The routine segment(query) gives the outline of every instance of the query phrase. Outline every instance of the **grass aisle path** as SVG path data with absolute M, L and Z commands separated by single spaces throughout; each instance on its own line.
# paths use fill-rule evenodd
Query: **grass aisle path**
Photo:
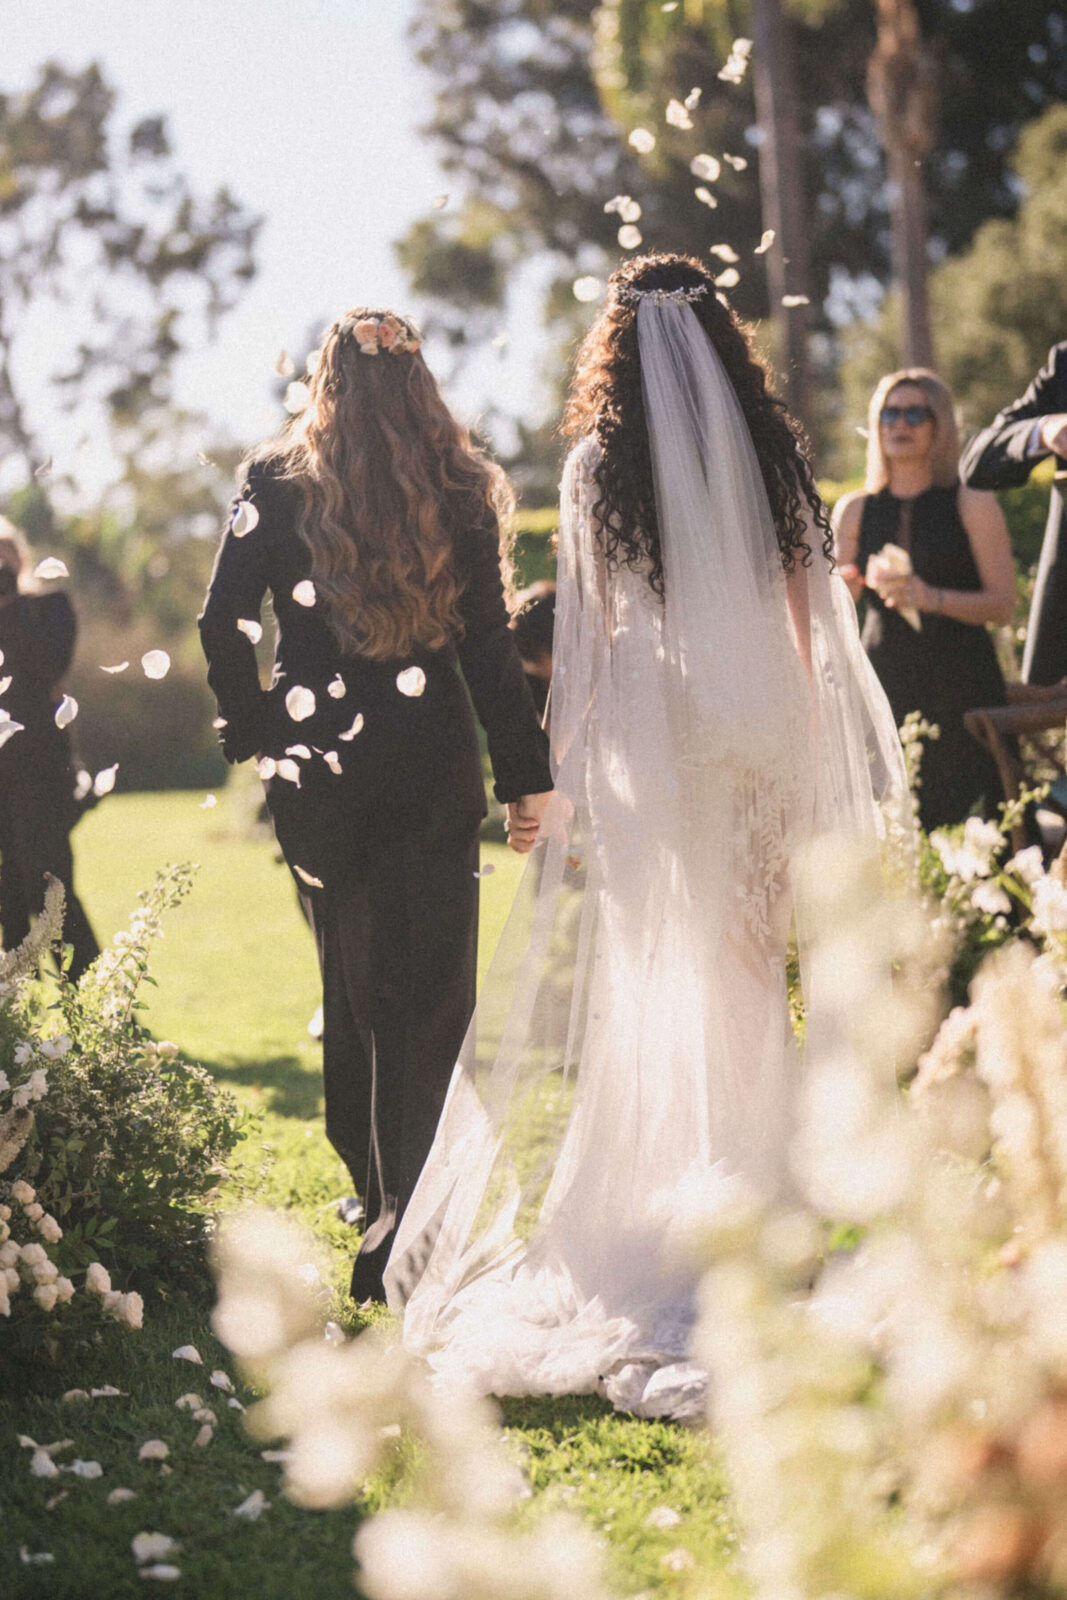
M 279 1468 L 267 1464 L 208 1375 L 231 1364 L 210 1333 L 206 1305 L 149 1306 L 143 1333 L 114 1339 L 68 1382 L 87 1388 L 113 1382 L 126 1396 L 73 1405 L 44 1400 L 0 1403 L 0 1594 L 9 1600 L 123 1600 L 156 1587 L 137 1577 L 129 1542 L 140 1531 L 163 1531 L 180 1541 L 181 1579 L 162 1588 L 198 1600 L 337 1600 L 353 1594 L 349 1548 L 358 1510 L 312 1513 L 290 1506 L 278 1492 Z M 206 810 L 195 793 L 113 797 L 88 816 L 75 833 L 78 889 L 102 942 L 124 926 L 139 891 L 167 861 L 194 860 L 201 867 L 190 899 L 170 914 L 151 968 L 159 989 L 146 989 L 148 1025 L 211 1069 L 263 1123 L 236 1164 L 229 1204 L 248 1196 L 292 1210 L 332 1247 L 335 1287 L 347 1281 L 352 1238 L 332 1209 L 347 1180 L 323 1134 L 319 1046 L 305 1030 L 318 999 L 315 955 L 286 871 L 275 862 L 272 844 L 250 832 L 251 792 L 234 788 Z M 535 1493 L 525 1515 L 564 1505 L 586 1518 L 603 1537 L 614 1579 L 625 1594 L 733 1597 L 741 1591 L 729 1568 L 732 1543 L 720 1475 L 703 1438 L 676 1427 L 620 1419 L 595 1399 L 508 1402 L 504 1417 Z M 488 844 L 482 858 L 497 870 L 482 882 L 481 970 L 491 956 L 523 866 L 505 847 Z M 15 1435 L 76 1441 L 65 1457 L 100 1461 L 102 1478 L 35 1480 Z M 193 1447 L 197 1426 L 173 1401 L 188 1390 L 197 1391 L 219 1416 L 215 1438 L 206 1451 Z M 272 1506 L 255 1524 L 235 1519 L 233 1510 L 255 1489 L 262 1489 Z M 151 1437 L 169 1443 L 171 1473 L 136 1458 L 139 1445 Z M 205 1360 L 202 1368 L 174 1361 L 170 1351 L 186 1342 L 195 1344 Z M 656 1507 L 671 1507 L 682 1520 L 663 1530 L 645 1521 Z M 107 1491 L 121 1485 L 135 1489 L 136 1499 L 107 1507 Z M 20 1549 L 55 1557 L 49 1564 L 26 1565 Z M 350 1302 L 335 1309 L 351 1327 L 359 1324 Z M 384 1490 L 374 1485 L 365 1509 L 377 1509 Z

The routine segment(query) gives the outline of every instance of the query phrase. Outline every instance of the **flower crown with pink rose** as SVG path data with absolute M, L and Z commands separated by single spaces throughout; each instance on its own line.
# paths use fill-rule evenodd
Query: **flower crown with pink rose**
M 417 352 L 421 344 L 421 335 L 413 322 L 392 312 L 363 314 L 350 320 L 346 324 L 356 341 L 360 354 L 375 355 L 384 350 L 392 354 Z

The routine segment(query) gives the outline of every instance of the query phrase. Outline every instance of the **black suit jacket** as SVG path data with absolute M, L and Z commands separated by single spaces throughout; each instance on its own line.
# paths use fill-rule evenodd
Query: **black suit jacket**
M 258 752 L 295 763 L 300 785 L 276 775 L 267 780 L 267 798 L 288 863 L 324 881 L 342 878 L 376 841 L 476 822 L 486 811 L 472 702 L 485 729 L 498 799 L 504 802 L 551 788 L 547 740 L 539 725 L 509 623 L 499 569 L 498 528 L 488 511 L 478 510 L 471 524 L 453 531 L 453 563 L 463 588 L 459 603 L 463 632 L 439 651 L 416 649 L 399 661 L 378 661 L 342 654 L 328 626 L 322 601 L 306 607 L 294 599 L 294 589 L 311 575 L 310 556 L 297 531 L 300 491 L 262 465 L 253 465 L 240 495 L 260 512 L 257 527 L 240 538 L 229 525 L 221 543 L 199 627 L 220 714 L 222 746 L 228 761 L 243 761 Z M 278 634 L 270 688 L 261 689 L 253 642 L 238 627 L 239 620 L 258 621 L 266 592 L 271 592 Z M 312 715 L 295 720 L 286 699 L 299 686 L 315 697 Z M 398 689 L 398 675 L 411 666 L 423 670 L 426 688 L 417 696 Z M 362 730 L 346 740 L 359 715 Z
M 972 438 L 961 458 L 961 479 L 975 489 L 1015 488 L 1025 483 L 1036 461 L 1048 458 L 1048 450 L 1032 456 L 1027 450 L 1036 420 L 1052 413 L 1067 412 L 1067 341 L 1052 347 L 1047 362 L 1021 398 L 1000 412 L 990 426 Z M 1067 675 L 1067 533 L 1064 528 L 1062 488 L 1058 485 L 1053 489 L 1027 632 L 1022 671 L 1023 681 L 1051 685 Z M 1057 471 L 1067 469 L 1067 460 L 1057 458 Z

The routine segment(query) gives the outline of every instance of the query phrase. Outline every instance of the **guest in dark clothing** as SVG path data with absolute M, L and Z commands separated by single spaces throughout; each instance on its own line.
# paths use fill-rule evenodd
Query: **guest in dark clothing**
M 1045 364 L 1022 397 L 1001 411 L 990 425 L 971 440 L 961 459 L 962 482 L 978 490 L 1013 488 L 1024 484 L 1036 462 L 1055 457 L 1056 470 L 1029 620 L 1021 673 L 1024 682 L 1040 685 L 1054 684 L 1067 676 L 1067 521 L 1064 510 L 1064 481 L 1067 470 L 1067 341 L 1053 347 Z
M 429 1148 L 475 998 L 480 823 L 486 808 L 471 700 L 486 731 L 497 798 L 507 805 L 511 842 L 521 853 L 532 847 L 551 783 L 547 751 L 508 621 L 501 571 L 500 519 L 509 493 L 503 475 L 477 452 L 446 408 L 409 322 L 391 313 L 360 310 L 345 315 L 326 332 L 303 411 L 245 467 L 240 498 L 222 542 L 200 624 L 228 760 L 257 758 L 279 841 L 298 883 L 316 939 L 323 981 L 326 1129 L 365 1202 L 368 1224 L 355 1265 L 351 1290 L 357 1299 L 382 1297 L 381 1277 L 395 1232 Z M 270 590 L 278 631 L 271 687 L 261 691 L 253 647 L 262 601 Z
M 840 570 L 856 600 L 866 591 L 868 604 L 862 639 L 900 725 L 908 713 L 917 711 L 940 728 L 940 738 L 925 742 L 921 766 L 920 819 L 926 830 L 962 821 L 974 810 L 993 815 L 1002 793 L 994 760 L 964 729 L 963 714 L 974 707 L 1004 704 L 1007 693 L 988 624 L 1009 622 L 1014 610 L 1014 571 L 1007 527 L 994 495 L 962 487 L 957 479 L 958 439 L 951 395 L 940 379 L 924 368 L 888 374 L 875 389 L 870 408 L 866 489 L 843 496 L 834 510 L 834 525 Z
M 14 948 L 29 932 L 32 918 L 43 908 L 46 872 L 62 882 L 66 897 L 63 939 L 74 948 L 69 975 L 76 982 L 100 950 L 74 887 L 70 831 L 78 816 L 69 732 L 56 725 L 55 715 L 62 697 L 58 685 L 70 666 L 76 637 L 76 620 L 68 597 L 59 591 L 38 594 L 19 591 L 29 552 L 19 529 L 0 518 L 0 751 L 0 921 L 5 949 Z
M 556 588 L 556 584 L 549 580 L 539 580 L 515 596 L 511 627 L 539 718 L 544 722 L 551 681 Z

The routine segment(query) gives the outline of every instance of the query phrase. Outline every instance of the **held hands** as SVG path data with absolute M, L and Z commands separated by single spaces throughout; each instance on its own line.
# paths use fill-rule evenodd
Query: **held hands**
M 1042 443 L 1047 449 L 1060 458 L 1067 458 L 1067 413 L 1054 413 L 1045 417 L 1041 423 L 1040 434 Z
M 530 852 L 537 841 L 542 819 L 552 797 L 551 791 L 521 797 L 520 801 L 507 803 L 505 824 L 509 844 L 516 853 L 525 854 Z

